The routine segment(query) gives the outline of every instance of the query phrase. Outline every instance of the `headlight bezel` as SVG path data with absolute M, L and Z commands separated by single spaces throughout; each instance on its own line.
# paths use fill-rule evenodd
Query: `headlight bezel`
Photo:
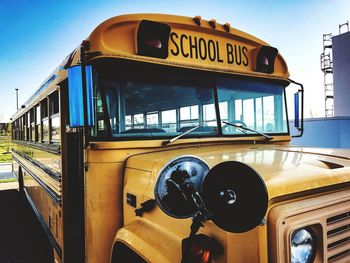
M 174 217 L 172 218 L 184 219 L 192 217 L 197 213 L 197 210 L 194 210 L 193 213 L 189 213 L 185 215 L 181 215 L 173 213 L 166 208 L 161 202 L 162 198 L 160 197 L 159 192 L 158 190 L 161 184 L 160 180 L 164 179 L 165 173 L 166 173 L 174 167 L 179 164 L 185 162 L 191 162 L 191 161 L 202 167 L 203 171 L 203 175 L 202 173 L 196 180 L 195 187 L 197 191 L 200 191 L 203 180 L 203 179 L 210 169 L 209 165 L 202 159 L 196 156 L 192 155 L 183 155 L 178 157 L 177 157 L 170 160 L 170 161 L 165 164 L 158 174 L 155 185 L 154 192 L 155 199 L 158 205 L 163 212 L 169 216 Z
M 313 263 L 315 260 L 316 256 L 318 252 L 318 243 L 317 236 L 312 226 L 310 225 L 306 226 L 299 227 L 294 230 L 290 232 L 289 242 L 290 262 L 292 262 L 293 253 L 292 250 L 293 243 L 293 239 L 297 233 L 303 230 L 307 232 L 310 236 L 312 241 L 311 248 L 312 246 L 311 255 L 311 256 L 308 261 L 304 262 L 307 263 Z

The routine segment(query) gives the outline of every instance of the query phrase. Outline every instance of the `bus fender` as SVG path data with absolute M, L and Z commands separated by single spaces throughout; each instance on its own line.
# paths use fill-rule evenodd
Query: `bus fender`
M 166 263 L 175 262 L 180 262 L 182 256 L 177 252 L 181 250 L 181 240 L 169 234 L 158 227 L 153 226 L 145 220 L 141 219 L 138 219 L 118 230 L 113 243 L 113 248 L 117 248 L 116 244 L 121 243 L 126 246 L 146 262 L 162 262 Z M 112 251 L 111 256 L 111 261 L 113 256 L 118 257 L 118 251 Z

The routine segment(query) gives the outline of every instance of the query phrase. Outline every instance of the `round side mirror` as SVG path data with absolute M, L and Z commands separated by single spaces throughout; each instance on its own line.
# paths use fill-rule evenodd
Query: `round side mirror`
M 212 219 L 215 224 L 226 231 L 236 233 L 240 233 L 248 231 L 254 228 L 260 224 L 266 213 L 268 205 L 268 193 L 264 182 L 258 173 L 249 166 L 237 161 L 227 161 L 214 166 L 204 178 L 201 192 L 206 208 L 212 215 Z

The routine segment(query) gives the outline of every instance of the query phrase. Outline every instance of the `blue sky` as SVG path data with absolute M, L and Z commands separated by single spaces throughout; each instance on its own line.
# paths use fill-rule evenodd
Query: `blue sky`
M 189 16 L 201 15 L 205 19 L 216 18 L 219 23 L 231 22 L 231 26 L 247 32 L 260 38 L 277 48 L 287 61 L 292 78 L 304 84 L 306 91 L 306 117 L 324 116 L 323 74 L 320 70 L 319 59 L 322 48 L 322 33 L 338 33 L 338 24 L 350 19 L 350 1 L 346 0 L 311 0 L 259 1 L 228 0 L 212 1 L 204 0 L 200 1 L 140 0 L 127 1 L 123 0 L 76 0 L 72 1 L 32 0 L 0 0 L 0 48 L 1 52 L 0 63 L 0 120 L 9 119 L 16 109 L 15 96 L 15 88 L 19 88 L 19 104 L 23 103 L 70 52 L 81 43 L 97 25 L 109 17 L 129 13 L 165 13 Z

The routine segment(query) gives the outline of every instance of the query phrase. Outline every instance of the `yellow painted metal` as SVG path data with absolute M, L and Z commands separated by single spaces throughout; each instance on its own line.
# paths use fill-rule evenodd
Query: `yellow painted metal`
M 286 80 L 289 76 L 287 65 L 280 54 L 277 57 L 275 63 L 275 70 L 273 74 L 253 72 L 255 63 L 252 51 L 255 48 L 268 44 L 261 40 L 253 36 L 231 27 L 230 32 L 226 32 L 223 25 L 218 24 L 214 30 L 206 20 L 202 20 L 200 26 L 196 25 L 193 18 L 172 15 L 150 14 L 137 14 L 133 15 L 117 16 L 106 21 L 97 27 L 88 38 L 90 46 L 89 52 L 100 52 L 102 57 L 113 57 L 154 63 L 208 70 L 219 72 L 235 73 L 241 75 L 248 75 L 258 77 L 278 78 Z M 136 31 L 141 20 L 149 20 L 166 24 L 170 26 L 171 30 L 169 42 L 169 56 L 165 59 L 161 59 L 137 55 Z M 207 55 L 204 60 L 199 54 L 200 47 L 204 50 L 205 45 L 207 48 Z M 201 43 L 205 43 L 200 46 L 199 39 L 202 39 Z M 210 60 L 209 55 L 210 51 L 212 55 Z
M 234 160 L 242 162 L 252 167 L 262 176 L 268 188 L 269 195 L 270 199 L 285 195 L 318 188 L 341 183 L 345 183 L 349 180 L 350 174 L 350 158 L 344 159 L 343 151 L 338 151 L 342 154 L 337 154 L 338 150 L 332 150 L 332 153 L 328 152 L 323 153 L 319 149 L 319 153 L 305 152 L 308 149 L 301 149 L 292 147 L 267 145 L 265 146 L 242 145 L 238 146 L 225 145 L 217 146 L 214 145 L 205 147 L 194 147 L 190 149 L 182 149 L 169 151 L 165 151 L 134 157 L 128 160 L 127 167 L 131 167 L 135 169 L 141 162 L 143 170 L 153 170 L 158 171 L 170 160 L 179 156 L 189 154 L 197 156 L 206 161 L 211 168 L 216 164 L 228 160 Z M 321 160 L 333 161 L 335 163 L 340 163 L 346 167 L 339 169 L 329 169 Z M 154 174 L 151 180 L 155 182 L 157 174 Z M 149 160 L 158 160 L 151 162 Z
M 299 149 L 284 146 L 236 145 L 230 145 L 214 145 L 208 146 L 194 145 L 190 148 L 184 148 L 172 149 L 135 156 L 128 159 L 125 174 L 125 179 L 140 177 L 144 183 L 131 184 L 125 185 L 125 192 L 130 192 L 134 189 L 133 193 L 138 197 L 138 208 L 141 202 L 154 198 L 154 184 L 159 172 L 169 160 L 189 154 L 199 157 L 208 163 L 210 167 L 223 161 L 234 160 L 243 162 L 254 168 L 263 178 L 267 186 L 270 200 L 275 198 L 319 188 L 348 182 L 350 178 L 350 159 L 335 157 L 347 155 L 349 151 L 340 151 L 341 155 L 336 150 L 321 152 L 322 155 L 314 153 L 308 153 L 306 149 Z M 228 234 L 209 223 L 201 230 L 209 235 L 217 238 L 227 249 L 227 258 L 219 258 L 216 262 L 231 262 L 234 258 L 234 262 L 268 262 L 268 252 L 266 226 L 262 226 L 243 234 Z M 133 224 L 135 220 L 145 220 L 155 228 L 161 228 L 164 233 L 172 232 L 169 236 L 176 236 L 180 240 L 188 235 L 190 220 L 173 219 L 166 215 L 158 209 L 145 214 L 142 219 L 136 219 L 132 207 L 126 204 L 124 195 L 124 208 L 125 226 Z M 344 168 L 333 170 L 322 164 L 321 159 L 343 164 Z M 140 244 L 133 246 L 140 246 L 139 254 L 146 255 Z M 167 257 L 176 257 L 175 252 Z M 150 172 L 148 180 L 146 171 Z M 242 251 L 250 251 L 250 253 L 242 253 Z M 148 185 L 145 183 L 149 180 Z
M 110 251 L 111 252 L 116 231 L 121 227 L 123 223 L 122 204 L 121 200 L 123 188 L 122 182 L 123 182 L 123 162 L 97 163 L 92 160 L 88 164 L 88 172 L 86 173 L 85 188 L 85 238 L 86 262 L 109 262 Z
M 41 185 L 32 177 L 28 171 L 22 168 L 23 178 L 25 188 L 28 196 L 35 205 L 52 234 L 52 235 L 60 246 L 63 247 L 63 226 L 62 209 L 59 205 L 55 203 L 45 191 Z
M 201 158 L 211 167 L 223 161 L 234 160 L 243 162 L 251 166 L 263 177 L 268 189 L 270 204 L 275 199 L 292 194 L 301 193 L 305 196 L 305 191 L 345 183 L 350 180 L 350 164 L 349 151 L 331 150 L 318 150 L 317 154 L 314 149 L 298 148 L 282 145 L 244 143 L 235 141 L 203 141 L 194 139 L 189 143 L 182 140 L 175 145 L 160 148 L 160 142 L 154 141 L 144 145 L 139 142 L 93 142 L 88 152 L 88 163 L 89 171 L 86 178 L 95 177 L 96 181 L 92 182 L 87 180 L 87 194 L 90 204 L 94 200 L 105 200 L 105 210 L 99 210 L 97 205 L 87 225 L 87 247 L 92 249 L 99 257 L 105 259 L 106 246 L 110 249 L 112 245 L 104 242 L 103 238 L 111 239 L 111 232 L 116 232 L 114 242 L 122 242 L 128 245 L 150 262 L 160 262 L 155 259 L 171 259 L 171 262 L 178 262 L 180 256 L 181 240 L 189 235 L 191 219 L 175 219 L 166 215 L 158 207 L 144 214 L 142 218 L 135 216 L 135 208 L 126 203 L 126 193 L 130 193 L 136 196 L 138 209 L 143 202 L 154 198 L 154 186 L 159 172 L 170 160 L 185 155 L 191 155 Z M 225 247 L 226 253 L 213 261 L 216 262 L 268 262 L 268 245 L 267 229 L 266 225 L 258 227 L 246 233 L 240 234 L 230 234 L 220 229 L 210 221 L 199 231 L 215 238 Z M 337 169 L 329 169 L 321 160 L 342 164 L 345 168 Z M 125 182 L 122 188 L 107 187 L 106 177 L 112 185 L 120 185 L 123 176 Z M 175 249 L 163 249 L 163 244 L 170 244 Z M 116 164 L 113 171 L 104 167 L 113 165 L 109 162 Z M 102 186 L 100 190 L 88 191 L 96 187 L 97 183 Z M 95 244 L 102 242 L 101 246 L 94 246 L 90 239 L 90 234 Z M 89 169 L 99 164 L 99 170 Z M 123 202 L 123 211 L 119 202 Z M 100 241 L 96 241 L 96 236 L 100 237 Z M 94 223 L 101 227 L 93 227 Z M 90 263 L 96 261 L 87 259 Z M 101 191 L 106 187 L 106 192 Z M 118 216 L 123 213 L 123 217 Z M 121 165 L 126 162 L 125 166 Z
M 40 183 L 42 183 L 48 187 L 58 198 L 62 198 L 62 185 L 60 181 L 54 179 L 45 171 L 33 163 L 36 162 L 48 169 L 50 169 L 58 174 L 61 174 L 61 156 L 31 147 L 28 145 L 24 145 L 14 141 L 12 153 L 14 166 L 17 176 L 18 176 L 19 167 L 21 167 L 23 178 L 23 182 L 26 192 L 47 225 L 60 247 L 63 247 L 63 228 L 62 207 L 60 207 L 44 189 Z M 57 259 L 59 255 L 55 254 L 55 258 Z M 31 175 L 35 175 L 36 179 Z

